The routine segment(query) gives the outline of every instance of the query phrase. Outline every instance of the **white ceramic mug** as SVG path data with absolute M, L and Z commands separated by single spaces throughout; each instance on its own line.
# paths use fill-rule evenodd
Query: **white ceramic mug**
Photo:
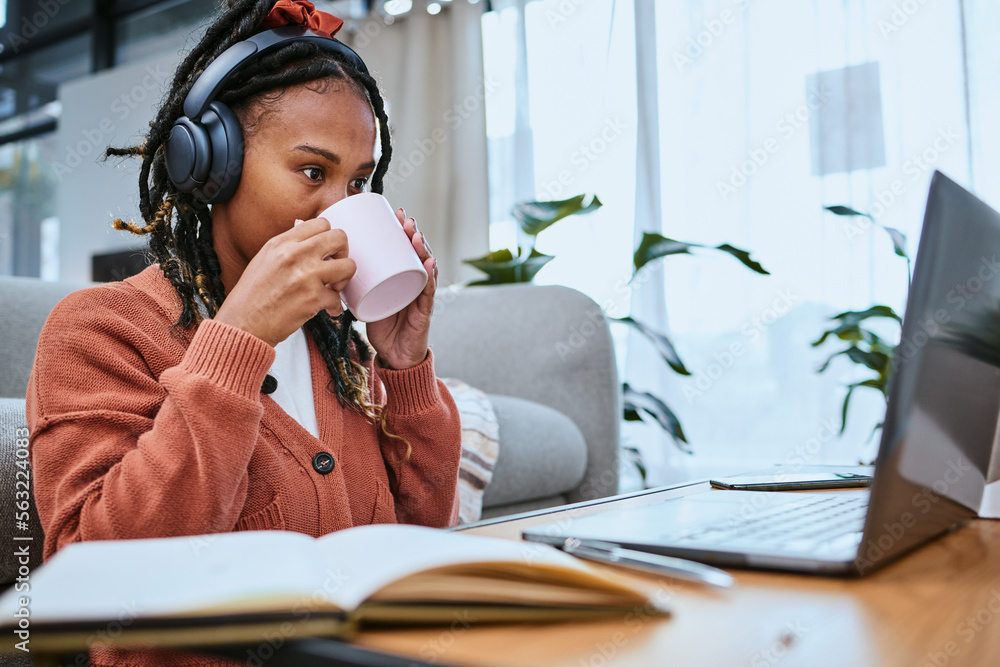
M 418 256 L 390 204 L 382 195 L 375 193 L 360 193 L 341 200 L 327 209 L 319 216 L 329 221 L 332 229 L 342 229 L 348 237 L 348 257 L 354 260 L 358 270 L 341 293 L 343 301 L 358 320 L 366 322 L 378 321 L 399 312 L 416 299 L 425 287 L 428 277 Z

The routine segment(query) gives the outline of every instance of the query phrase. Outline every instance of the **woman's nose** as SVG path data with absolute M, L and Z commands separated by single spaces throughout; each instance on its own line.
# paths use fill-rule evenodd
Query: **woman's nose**
M 331 206 L 348 197 L 348 190 L 349 182 L 333 185 L 324 193 L 322 206 L 314 218 Z

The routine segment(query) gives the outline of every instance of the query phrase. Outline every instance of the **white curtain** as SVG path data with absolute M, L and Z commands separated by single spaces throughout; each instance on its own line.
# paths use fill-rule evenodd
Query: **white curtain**
M 635 218 L 633 234 L 633 247 L 638 247 L 645 233 L 663 233 L 663 203 L 661 193 L 659 80 L 657 59 L 647 55 L 656 52 L 656 14 L 654 2 L 635 4 L 636 93 L 637 103 L 635 185 Z M 649 341 L 632 329 L 622 350 L 626 359 L 625 379 L 635 391 L 652 393 L 670 405 L 676 405 L 681 396 L 673 379 L 667 375 L 664 364 L 656 360 L 657 353 Z M 633 282 L 630 303 L 630 315 L 663 333 L 669 330 L 666 309 L 666 292 L 663 263 L 656 262 L 646 266 Z M 683 464 L 683 455 L 663 428 L 633 422 L 623 424 L 623 444 L 639 451 L 645 466 L 654 473 L 676 469 Z
M 964 54 L 968 79 L 967 92 L 968 96 L 970 131 L 968 135 L 971 154 L 970 181 L 978 193 L 996 208 L 1000 208 L 1000 127 L 997 120 L 1000 109 L 1000 48 L 997 43 L 998 30 L 1000 26 L 1000 4 L 994 0 L 963 0 L 960 5 L 964 20 L 965 49 Z
M 408 214 L 416 217 L 438 260 L 442 286 L 471 278 L 476 273 L 460 261 L 488 252 L 488 210 L 485 114 L 485 100 L 490 93 L 483 74 L 481 18 L 483 5 L 464 2 L 447 3 L 438 15 L 429 15 L 418 0 L 412 11 L 388 25 L 378 17 L 357 24 L 347 41 L 361 54 L 386 96 L 393 143 L 393 155 L 385 185 L 385 195 L 394 207 L 403 206 Z

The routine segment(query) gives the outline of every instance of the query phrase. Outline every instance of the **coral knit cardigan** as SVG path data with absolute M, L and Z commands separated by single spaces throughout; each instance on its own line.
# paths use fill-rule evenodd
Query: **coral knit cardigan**
M 131 279 L 74 292 L 55 307 L 43 328 L 26 398 L 35 497 L 45 537 L 44 556 L 47 560 L 60 547 L 79 540 L 144 538 L 261 529 L 291 530 L 315 536 L 362 524 L 396 521 L 444 527 L 457 521 L 457 481 L 460 453 L 460 423 L 453 399 L 434 373 L 432 355 L 415 367 L 403 370 L 380 369 L 373 359 L 367 365 L 374 402 L 385 404 L 389 432 L 405 437 L 413 447 L 410 459 L 404 463 L 405 443 L 382 435 L 370 420 L 342 406 L 328 387 L 329 374 L 314 341 L 307 335 L 320 439 L 315 438 L 260 390 L 274 357 L 274 349 L 253 334 L 207 319 L 194 331 L 172 329 L 181 309 L 178 296 L 155 264 Z M 178 651 L 93 649 L 92 665 L 224 665 L 233 663 Z M 322 475 L 312 463 L 319 451 L 333 455 L 334 469 Z

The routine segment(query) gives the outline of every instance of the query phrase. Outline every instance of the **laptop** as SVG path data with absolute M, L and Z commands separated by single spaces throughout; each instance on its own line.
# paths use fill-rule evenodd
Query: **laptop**
M 870 490 L 821 493 L 710 490 L 637 508 L 612 510 L 585 517 L 573 517 L 524 530 L 524 539 L 562 546 L 567 539 L 604 542 L 639 550 L 690 559 L 716 565 L 828 574 L 864 575 L 976 516 L 982 503 L 993 445 L 1000 439 L 1000 215 L 940 172 L 934 172 L 894 369 L 874 477 Z

